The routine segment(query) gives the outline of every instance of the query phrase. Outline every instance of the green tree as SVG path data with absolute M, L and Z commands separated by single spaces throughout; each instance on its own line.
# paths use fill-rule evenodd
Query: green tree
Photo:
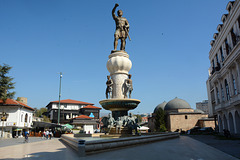
M 137 114 L 135 115 L 133 115 L 137 117 L 138 121 L 138 123 L 141 123 L 142 122 L 142 118 L 141 115 Z
M 51 121 L 47 116 L 43 115 L 43 122 L 51 122 Z
M 9 76 L 7 76 L 7 75 L 11 69 L 12 67 L 8 66 L 10 65 L 4 64 L 2 65 L 0 65 L 0 99 L 2 99 L 4 103 L 5 103 L 8 98 L 13 99 L 13 98 L 15 94 L 15 92 L 11 92 L 9 91 L 15 88 L 14 86 L 15 82 L 11 82 L 13 81 L 13 78 Z
M 159 108 L 156 113 L 155 122 L 155 127 L 156 131 L 160 132 L 164 132 L 167 131 L 165 123 L 165 113 L 163 109 L 161 108 Z
M 45 112 L 47 112 L 47 108 L 41 108 L 39 109 L 35 108 L 35 117 L 42 117 L 42 114 Z

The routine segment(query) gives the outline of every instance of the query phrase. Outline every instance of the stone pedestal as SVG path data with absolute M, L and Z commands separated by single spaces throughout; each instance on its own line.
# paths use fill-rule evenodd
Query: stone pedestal
M 120 99 L 124 98 L 124 94 L 125 90 L 124 85 L 125 80 L 128 79 L 128 73 L 130 70 L 132 66 L 132 62 L 129 59 L 129 55 L 124 51 L 117 51 L 113 52 L 109 55 L 109 59 L 107 63 L 107 68 L 110 73 L 111 78 L 113 81 L 113 85 L 112 98 L 120 98 Z
M 99 102 L 104 109 L 112 111 L 112 118 L 110 114 L 109 117 L 106 122 L 106 120 L 104 120 L 105 126 L 109 126 L 108 122 L 109 123 L 111 123 L 111 126 L 116 126 L 116 124 L 123 124 L 118 122 L 126 121 L 122 119 L 124 116 L 128 117 L 128 111 L 136 108 L 140 102 L 140 100 L 134 99 L 129 98 L 125 96 L 127 91 L 126 80 L 129 79 L 129 72 L 132 66 L 132 62 L 130 61 L 129 56 L 126 51 L 111 51 L 113 52 L 109 55 L 109 59 L 107 62 L 107 68 L 110 74 L 113 83 L 112 88 L 112 95 L 111 99 L 106 99 Z M 125 135 L 131 135 L 131 133 L 128 129 L 128 127 L 124 127 L 121 125 L 122 126 L 118 128 L 112 127 L 109 132 L 110 136 L 116 135 L 120 136 Z M 130 119 L 126 123 L 130 124 Z M 125 125 L 124 126 L 129 126 L 127 125 L 129 124 Z

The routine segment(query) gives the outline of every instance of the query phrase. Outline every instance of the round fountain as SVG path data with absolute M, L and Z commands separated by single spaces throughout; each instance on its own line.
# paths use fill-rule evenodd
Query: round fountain
M 109 59 L 107 63 L 107 68 L 110 73 L 110 75 L 111 79 L 109 79 L 111 86 L 111 90 L 109 94 L 109 99 L 102 100 L 99 102 L 102 106 L 104 109 L 112 111 L 112 116 L 111 114 L 108 118 L 106 126 L 108 126 L 110 135 L 111 134 L 131 134 L 131 131 L 129 130 L 128 121 L 134 118 L 132 116 L 128 117 L 128 111 L 136 108 L 140 102 L 140 100 L 131 98 L 131 93 L 133 89 L 132 84 L 131 75 L 130 77 L 129 72 L 132 66 L 132 62 L 130 61 L 129 56 L 125 51 L 119 50 L 121 51 L 112 51 L 110 55 L 109 54 Z M 137 122 L 131 122 L 133 126 Z M 108 124 L 112 122 L 114 124 Z M 128 84 L 129 80 L 131 82 Z M 112 121 L 110 120 L 112 117 Z

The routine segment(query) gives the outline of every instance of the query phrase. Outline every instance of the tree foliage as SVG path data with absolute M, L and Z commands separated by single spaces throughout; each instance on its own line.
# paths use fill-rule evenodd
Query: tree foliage
M 43 122 L 51 122 L 51 121 L 47 116 L 43 115 Z
M 135 115 L 133 115 L 137 117 L 138 121 L 138 123 L 141 123 L 142 122 L 142 118 L 141 115 L 137 114 Z
M 15 88 L 14 86 L 15 82 L 11 82 L 13 81 L 13 78 L 9 76 L 7 76 L 7 75 L 11 69 L 12 67 L 8 66 L 10 65 L 4 64 L 2 65 L 0 65 L 0 99 L 2 99 L 4 103 L 5 103 L 8 98 L 13 99 L 13 98 L 15 94 L 15 92 L 14 92 L 9 91 Z
M 35 117 L 43 117 L 43 115 L 41 115 L 45 112 L 47 112 L 47 108 L 41 108 L 39 109 L 35 108 Z
M 159 108 L 156 113 L 155 122 L 155 127 L 156 131 L 161 132 L 165 132 L 167 130 L 166 127 L 165 118 L 166 120 L 165 115 L 165 113 L 163 109 L 161 108 Z

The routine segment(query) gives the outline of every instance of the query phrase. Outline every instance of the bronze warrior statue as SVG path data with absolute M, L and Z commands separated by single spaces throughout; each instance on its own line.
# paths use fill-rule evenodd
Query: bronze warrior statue
M 124 98 L 128 98 L 127 97 L 131 98 L 131 94 L 133 89 L 131 77 L 133 75 L 129 74 L 128 77 L 129 78 L 125 80 L 126 92 L 125 90 Z
M 125 51 L 126 42 L 126 38 L 129 37 L 129 40 L 131 40 L 128 33 L 129 33 L 129 24 L 126 18 L 122 17 L 123 13 L 122 10 L 118 10 L 118 12 L 117 10 L 118 16 L 115 15 L 116 8 L 120 5 L 116 4 L 115 5 L 112 11 L 112 16 L 115 21 L 116 25 L 116 30 L 114 36 L 114 50 L 117 50 L 118 41 L 120 38 L 121 42 L 121 45 L 120 50 L 124 50 Z
M 109 93 L 109 98 L 112 98 L 112 88 L 113 82 L 111 78 L 110 80 L 110 76 L 107 76 L 107 80 L 108 79 L 106 83 L 107 86 L 106 91 L 106 97 L 108 100 L 108 95 Z

